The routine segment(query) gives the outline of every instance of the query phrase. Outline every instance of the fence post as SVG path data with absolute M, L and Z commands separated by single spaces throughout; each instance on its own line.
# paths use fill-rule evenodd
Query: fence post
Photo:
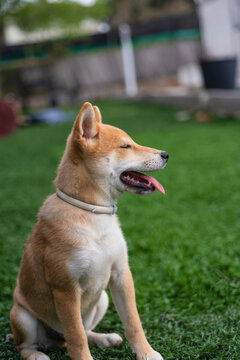
M 130 26 L 126 24 L 123 24 L 119 26 L 119 32 L 121 44 L 121 49 L 123 65 L 124 80 L 125 84 L 125 89 L 126 93 L 129 97 L 133 97 L 137 95 L 138 91 L 136 72 L 134 54 L 134 52 L 131 39 L 131 33 Z

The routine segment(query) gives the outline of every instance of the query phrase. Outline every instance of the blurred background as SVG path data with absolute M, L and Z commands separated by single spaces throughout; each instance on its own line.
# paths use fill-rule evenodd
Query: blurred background
M 240 74 L 238 64 L 240 56 L 240 0 L 234 0 L 91 0 L 3 0 L 0 5 L 0 109 L 1 133 L 10 132 L 24 121 L 21 110 L 26 114 L 33 109 L 67 106 L 95 98 L 121 98 L 125 97 L 183 106 L 231 112 L 240 110 L 238 87 L 240 83 Z M 40 114 L 34 121 L 64 121 L 64 113 L 53 111 L 46 114 Z

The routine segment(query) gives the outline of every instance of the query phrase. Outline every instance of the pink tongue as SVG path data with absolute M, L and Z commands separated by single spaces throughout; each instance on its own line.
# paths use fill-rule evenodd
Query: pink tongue
M 147 181 L 151 183 L 151 185 L 157 189 L 164 194 L 165 194 L 165 191 L 163 187 L 155 178 L 142 174 L 141 173 L 141 178 L 142 178 Z

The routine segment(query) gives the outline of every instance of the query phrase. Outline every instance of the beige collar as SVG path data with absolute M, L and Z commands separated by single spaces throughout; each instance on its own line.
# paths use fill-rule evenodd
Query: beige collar
M 116 214 L 117 210 L 117 206 L 116 205 L 110 206 L 101 206 L 89 204 L 73 198 L 64 193 L 60 190 L 57 187 L 56 192 L 57 196 L 68 203 L 72 205 L 91 212 L 93 213 L 100 214 L 108 214 L 112 215 Z

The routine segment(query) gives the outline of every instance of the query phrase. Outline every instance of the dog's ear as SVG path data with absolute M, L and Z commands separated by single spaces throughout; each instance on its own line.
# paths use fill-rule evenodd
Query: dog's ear
M 98 107 L 97 106 L 93 106 L 93 107 L 95 114 L 96 120 L 98 123 L 102 123 L 102 118 L 101 113 Z
M 73 128 L 74 137 L 77 141 L 81 141 L 82 139 L 89 140 L 94 138 L 98 133 L 98 122 L 96 116 L 96 114 L 92 105 L 88 102 L 86 102 L 82 107 L 75 121 Z

